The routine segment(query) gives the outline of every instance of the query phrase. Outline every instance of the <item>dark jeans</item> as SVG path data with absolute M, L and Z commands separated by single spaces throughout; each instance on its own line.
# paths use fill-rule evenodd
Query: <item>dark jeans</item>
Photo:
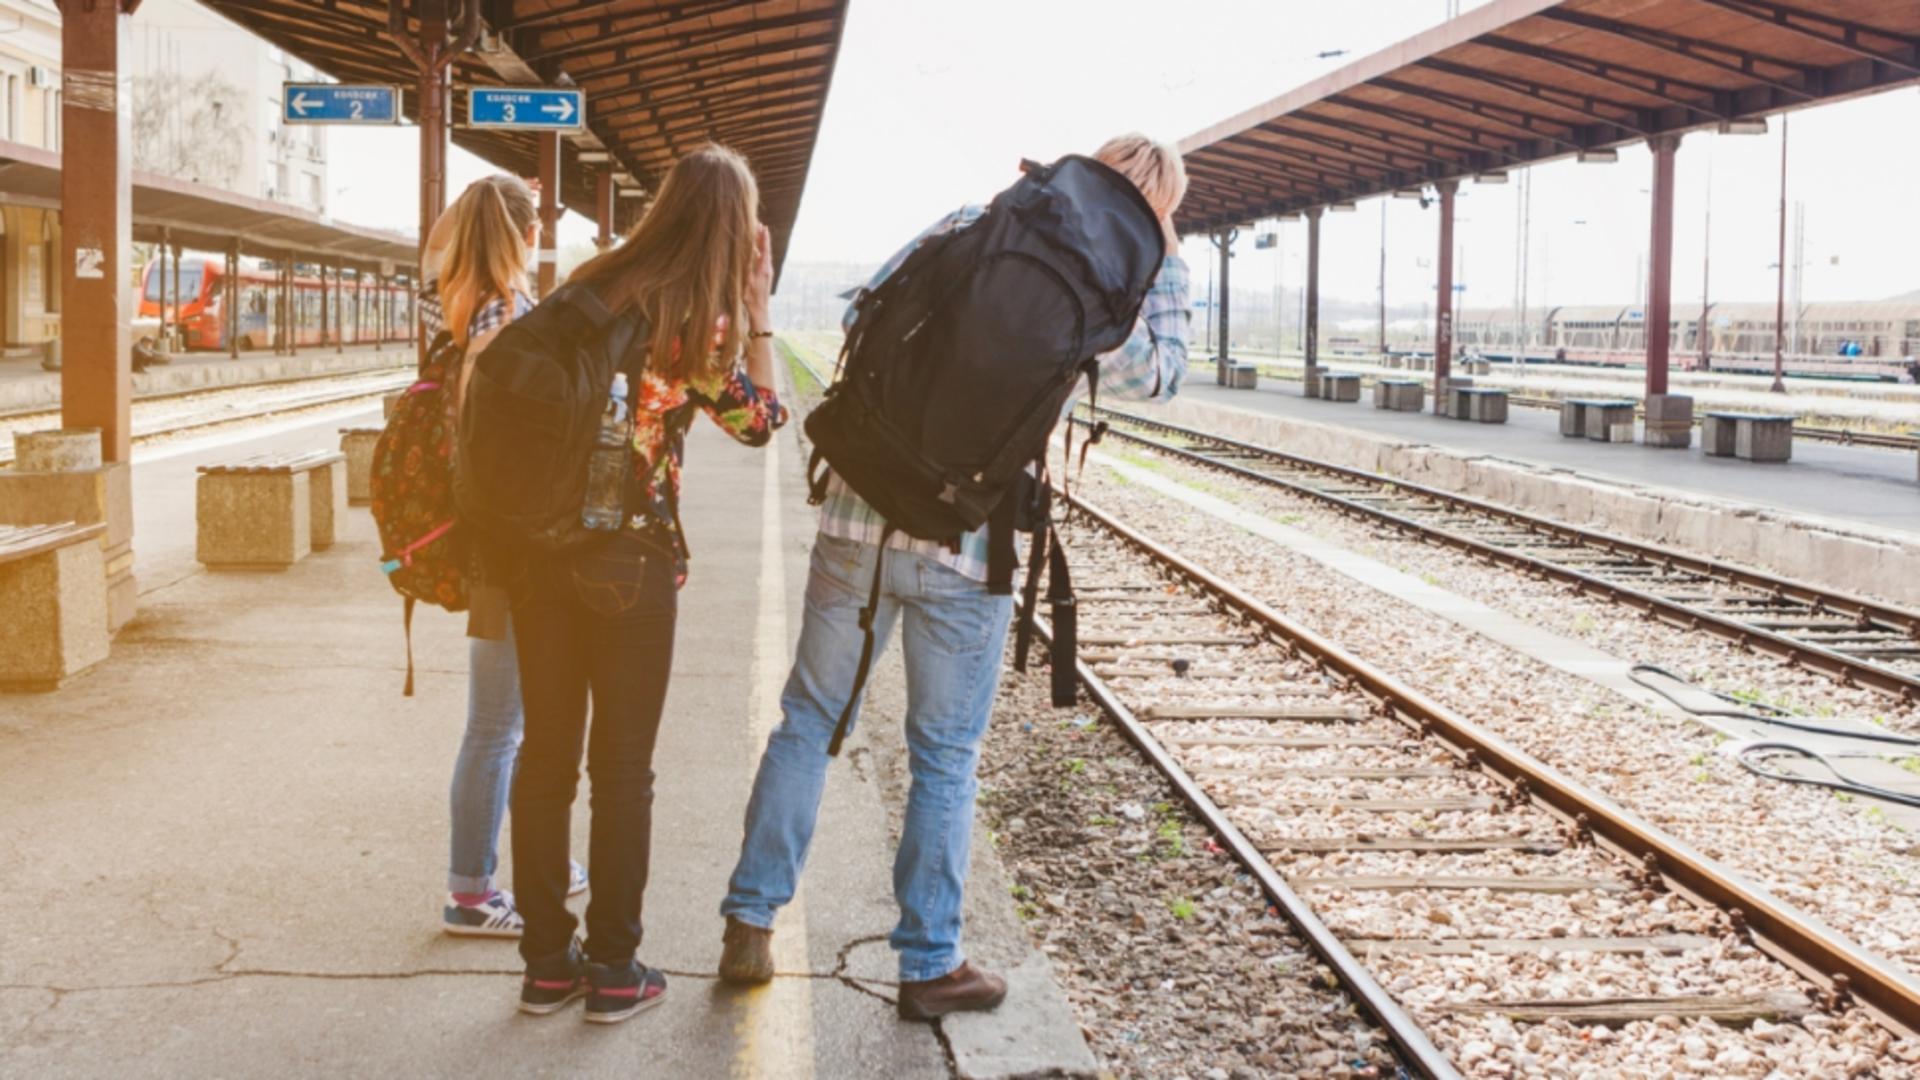
M 520 953 L 529 962 L 566 950 L 577 923 L 565 904 L 568 885 L 571 808 L 577 789 L 583 741 L 591 780 L 589 865 L 593 887 L 586 915 L 588 957 L 598 963 L 619 964 L 633 958 L 641 937 L 642 900 L 648 876 L 653 782 L 652 759 L 670 674 L 677 602 L 675 564 L 662 548 L 625 531 L 602 547 L 581 555 L 537 561 L 515 583 L 513 615 L 525 710 L 525 733 L 511 796 L 511 841 L 515 892 L 525 924 Z M 590 693 L 593 719 L 589 733 L 587 709 Z

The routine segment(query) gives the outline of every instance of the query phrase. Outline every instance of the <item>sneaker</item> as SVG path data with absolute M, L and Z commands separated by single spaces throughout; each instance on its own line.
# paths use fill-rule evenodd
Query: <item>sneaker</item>
M 587 869 L 576 862 L 570 862 L 570 877 L 567 895 L 570 897 L 577 896 L 587 891 L 589 887 L 589 879 Z
M 586 976 L 589 986 L 584 1018 L 587 1022 L 614 1023 L 628 1019 L 660 1002 L 666 991 L 666 978 L 657 971 L 631 960 L 622 965 L 614 966 L 588 963 Z
M 588 993 L 587 966 L 576 938 L 564 952 L 527 965 L 520 996 L 519 1011 L 535 1015 L 546 1015 L 557 1011 L 575 999 Z
M 774 964 L 771 952 L 771 931 L 728 917 L 723 935 L 723 951 L 718 970 L 720 978 L 725 982 L 742 985 L 757 985 L 769 982 L 774 974 Z
M 515 907 L 512 894 L 504 890 L 494 890 L 479 904 L 463 904 L 450 893 L 443 909 L 443 923 L 446 934 L 458 936 L 512 938 L 521 936 L 524 926 L 522 918 Z

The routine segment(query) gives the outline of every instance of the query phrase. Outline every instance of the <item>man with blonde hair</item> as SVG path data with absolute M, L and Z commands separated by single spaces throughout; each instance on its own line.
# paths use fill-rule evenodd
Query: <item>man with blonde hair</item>
M 772 977 L 771 928 L 776 911 L 792 899 L 815 825 L 835 728 L 854 693 L 863 650 L 862 606 L 872 581 L 879 599 L 872 612 L 873 652 L 880 653 L 903 612 L 909 707 L 905 722 L 912 780 L 893 876 L 901 917 L 889 939 L 899 956 L 899 1015 L 926 1021 L 955 1011 L 992 1009 L 1006 996 L 1006 981 L 965 961 L 961 946 L 962 906 L 971 839 L 979 746 L 991 716 L 1014 600 L 989 588 L 989 527 L 965 533 L 956 544 L 914 539 L 889 529 L 880 515 L 835 474 L 827 488 L 814 549 L 797 657 L 782 697 L 784 719 L 771 735 L 756 777 L 740 856 L 720 911 L 726 918 L 720 976 L 731 983 L 763 983 Z M 1108 141 L 1094 156 L 1137 186 L 1161 223 L 1166 252 L 1126 342 L 1098 357 L 1098 393 L 1123 400 L 1164 401 L 1176 395 L 1187 369 L 1188 276 L 1171 219 L 1186 190 L 1185 172 L 1176 149 L 1131 133 Z M 867 286 L 876 290 L 921 243 L 978 221 L 987 207 L 975 204 L 946 215 L 888 261 Z M 850 330 L 858 310 L 851 306 L 844 321 Z

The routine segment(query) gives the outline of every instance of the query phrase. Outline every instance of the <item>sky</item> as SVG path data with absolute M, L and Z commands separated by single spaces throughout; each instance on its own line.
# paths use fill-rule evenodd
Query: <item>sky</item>
M 1449 0 L 1185 0 L 851 0 L 845 37 L 789 260 L 877 262 L 941 214 L 967 201 L 983 201 L 1015 179 L 1018 160 L 1090 151 L 1111 134 L 1133 129 L 1174 141 L 1444 20 Z M 1920 102 L 1920 90 L 1904 89 L 1793 115 L 1788 176 L 1789 264 L 1795 263 L 1796 204 L 1804 204 L 1804 300 L 1875 299 L 1920 288 Z M 1534 168 L 1527 245 L 1529 305 L 1628 302 L 1642 273 L 1649 234 L 1650 155 L 1636 144 L 1611 164 L 1552 163 Z M 1678 151 L 1674 269 L 1675 304 L 1700 299 L 1711 176 L 1711 292 L 1716 300 L 1769 300 L 1774 296 L 1779 222 L 1780 119 L 1763 135 L 1689 134 Z M 1438 212 L 1408 200 L 1376 200 L 1322 221 L 1322 291 L 1329 297 L 1372 300 L 1377 294 L 1384 201 L 1388 302 L 1397 306 L 1431 302 Z M 414 129 L 359 129 L 330 133 L 334 213 L 342 219 L 412 231 L 416 205 L 410 178 L 418 152 Z M 1463 185 L 1456 216 L 1456 276 L 1468 307 L 1511 306 L 1519 290 L 1521 185 Z M 1234 261 L 1235 289 L 1300 283 L 1305 226 L 1290 222 L 1274 250 L 1254 251 L 1254 227 L 1243 228 Z M 456 189 L 492 168 L 458 149 L 450 162 Z M 1184 247 L 1200 288 L 1211 272 L 1207 242 L 1190 238 Z M 561 246 L 591 240 L 592 225 L 570 213 L 561 228 Z

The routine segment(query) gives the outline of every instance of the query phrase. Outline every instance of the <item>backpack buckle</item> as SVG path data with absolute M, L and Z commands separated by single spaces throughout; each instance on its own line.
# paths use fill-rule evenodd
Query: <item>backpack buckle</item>
M 944 489 L 939 496 L 940 501 L 953 505 L 957 504 L 958 488 L 955 483 L 949 481 L 944 484 Z

